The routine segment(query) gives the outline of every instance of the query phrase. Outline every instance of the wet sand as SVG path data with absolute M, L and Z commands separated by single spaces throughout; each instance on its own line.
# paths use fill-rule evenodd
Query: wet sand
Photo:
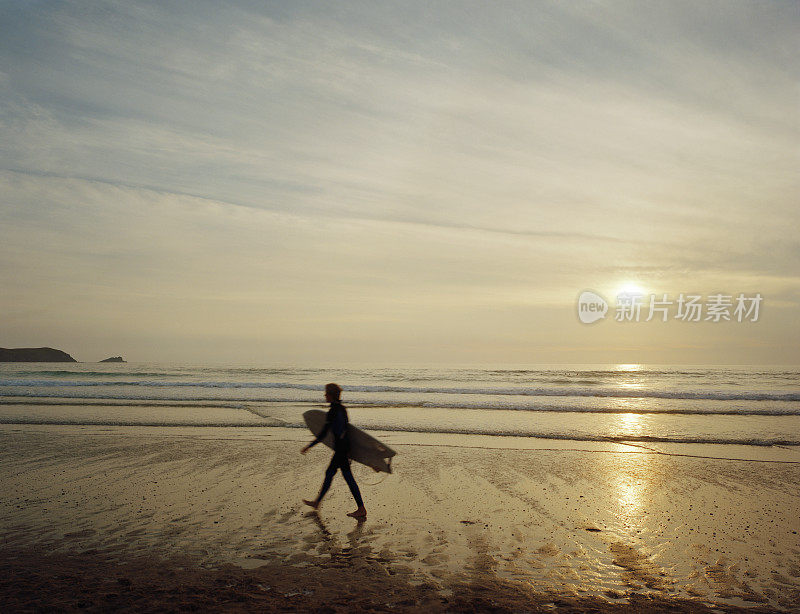
M 3 496 L 0 505 L 0 555 L 2 600 L 10 610 L 60 609 L 153 611 L 174 609 L 380 611 L 488 611 L 614 610 L 618 608 L 657 611 L 725 609 L 792 610 L 800 600 L 800 450 L 739 446 L 629 445 L 461 435 L 377 434 L 398 451 L 392 476 L 353 466 L 370 514 L 361 524 L 345 516 L 355 507 L 342 478 L 337 476 L 319 514 L 310 513 L 299 499 L 316 495 L 330 452 L 320 445 L 304 457 L 298 451 L 308 439 L 298 428 L 106 427 L 3 425 L 0 429 Z

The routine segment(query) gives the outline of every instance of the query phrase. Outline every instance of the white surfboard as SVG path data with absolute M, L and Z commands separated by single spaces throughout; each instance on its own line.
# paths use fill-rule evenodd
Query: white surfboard
M 348 424 L 348 435 L 350 446 L 348 457 L 352 460 L 368 466 L 377 471 L 391 473 L 391 458 L 396 455 L 396 452 L 373 437 L 355 426 Z M 303 415 L 306 424 L 312 433 L 317 436 L 321 433 L 326 421 L 327 412 L 320 410 L 307 410 Z M 333 433 L 329 432 L 321 442 L 333 450 Z

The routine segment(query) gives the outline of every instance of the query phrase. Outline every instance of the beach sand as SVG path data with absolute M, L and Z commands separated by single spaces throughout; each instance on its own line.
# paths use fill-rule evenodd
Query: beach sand
M 289 428 L 135 427 L 1 425 L 0 592 L 5 611 L 174 611 L 187 610 L 265 611 L 609 611 L 634 608 L 638 611 L 794 611 L 800 600 L 800 450 L 704 445 L 630 445 L 465 435 L 374 433 L 398 451 L 392 476 L 353 465 L 370 515 L 361 523 L 345 516 L 356 507 L 339 475 L 317 515 L 300 502 L 317 493 L 331 451 L 319 445 L 303 457 L 298 451 L 309 439 L 304 431 Z

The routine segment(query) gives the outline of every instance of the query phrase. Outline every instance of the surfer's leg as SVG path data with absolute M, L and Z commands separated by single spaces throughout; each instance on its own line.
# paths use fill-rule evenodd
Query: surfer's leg
M 339 463 L 335 453 L 325 473 L 325 477 L 319 494 L 315 501 L 316 507 L 318 507 L 322 499 L 330 487 L 334 476 L 337 470 Z
M 360 510 L 364 508 L 363 502 L 358 485 L 355 480 L 350 467 L 349 460 L 345 457 L 344 461 L 341 463 L 340 467 L 342 474 L 350 489 L 352 495 Z

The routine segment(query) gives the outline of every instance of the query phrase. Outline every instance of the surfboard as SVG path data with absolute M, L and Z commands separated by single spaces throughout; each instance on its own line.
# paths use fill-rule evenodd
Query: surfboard
M 348 435 L 350 446 L 348 457 L 352 460 L 368 466 L 379 472 L 391 473 L 391 458 L 396 455 L 396 452 L 373 437 L 355 426 L 348 424 Z M 320 410 L 307 410 L 303 415 L 306 424 L 312 433 L 317 437 L 325 425 L 327 412 Z M 333 450 L 333 433 L 329 432 L 321 442 Z

